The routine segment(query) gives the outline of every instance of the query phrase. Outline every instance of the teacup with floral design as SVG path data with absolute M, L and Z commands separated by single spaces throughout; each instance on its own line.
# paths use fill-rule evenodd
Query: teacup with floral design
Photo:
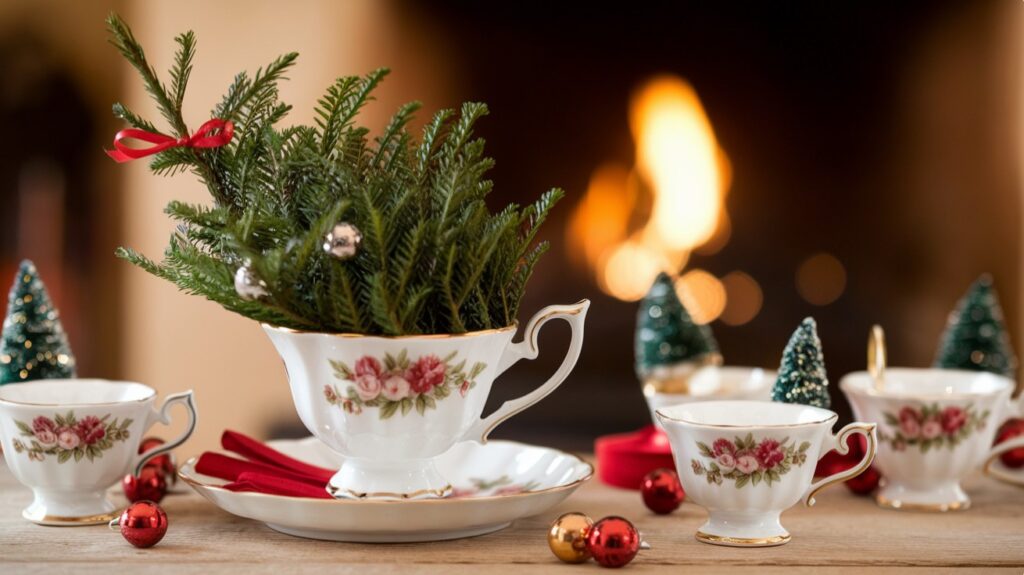
M 168 396 L 159 410 L 155 408 L 156 392 L 150 387 L 137 383 L 87 379 L 65 379 L 61 380 L 44 380 L 0 386 L 0 439 L 7 464 L 16 478 L 33 491 L 34 501 L 22 512 L 25 518 L 44 525 L 86 525 L 106 523 L 115 516 L 115 505 L 106 498 L 106 490 L 129 473 L 138 474 L 145 462 L 173 449 L 188 439 L 195 427 L 196 414 L 191 391 Z M 187 408 L 188 420 L 185 430 L 175 439 L 138 454 L 140 443 L 146 432 L 157 422 L 169 425 L 169 408 L 179 402 Z
M 504 420 L 538 402 L 562 383 L 574 366 L 582 347 L 583 325 L 590 301 L 584 300 L 574 305 L 545 307 L 526 324 L 522 341 L 512 342 L 518 326 L 466 333 L 390 337 L 304 332 L 264 325 L 266 332 L 284 360 L 295 405 L 303 425 L 330 448 L 345 456 L 344 463 L 328 484 L 327 491 L 336 498 L 394 500 L 427 499 L 451 496 L 453 486 L 439 473 L 433 460 L 460 441 L 484 442 L 492 430 Z M 508 401 L 488 417 L 480 418 L 494 379 L 519 360 L 537 358 L 540 326 L 553 319 L 564 319 L 571 327 L 570 346 L 558 370 L 545 383 L 525 396 Z
M 1022 404 L 1011 400 L 1014 383 L 1006 377 L 984 372 L 939 369 L 887 368 L 880 383 L 865 372 L 850 373 L 841 380 L 840 385 L 858 418 L 878 423 L 879 448 L 875 464 L 886 479 L 875 500 L 883 507 L 909 510 L 944 511 L 968 508 L 970 500 L 960 485 L 961 480 L 989 458 L 994 437 L 1001 423 L 1011 417 L 1021 417 Z M 1024 445 L 1019 439 L 1000 446 L 1003 450 Z
M 810 406 L 760 401 L 712 401 L 690 403 L 659 409 L 656 413 L 669 438 L 680 479 L 689 500 L 707 509 L 710 518 L 697 531 L 696 538 L 705 543 L 744 547 L 782 545 L 792 538 L 780 521 L 780 514 L 801 500 L 811 507 L 817 493 L 826 486 L 858 475 L 870 466 L 875 450 L 875 424 L 857 422 L 849 424 L 833 435 L 831 430 L 838 417 L 834 412 Z M 847 437 L 854 433 L 863 434 L 868 440 L 867 452 L 855 466 L 812 483 L 816 462 L 826 453 L 834 449 L 847 454 Z

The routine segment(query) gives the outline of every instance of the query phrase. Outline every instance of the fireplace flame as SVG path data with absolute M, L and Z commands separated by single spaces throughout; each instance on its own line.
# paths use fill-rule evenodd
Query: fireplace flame
M 723 202 L 730 178 L 729 162 L 719 146 L 710 122 L 693 87 L 676 76 L 660 76 L 652 79 L 639 89 L 630 103 L 629 118 L 636 148 L 635 165 L 630 169 L 609 163 L 595 170 L 585 196 L 576 208 L 568 229 L 569 243 L 584 259 L 604 292 L 620 300 L 633 301 L 640 299 L 660 271 L 679 272 L 685 266 L 691 252 L 705 245 L 719 247 L 727 240 L 728 226 Z M 717 316 L 723 306 L 718 302 L 712 315 Z

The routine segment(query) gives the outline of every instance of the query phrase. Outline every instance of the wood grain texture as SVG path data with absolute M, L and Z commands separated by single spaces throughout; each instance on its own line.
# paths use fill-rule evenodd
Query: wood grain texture
M 503 531 L 475 538 L 445 542 L 406 544 L 350 544 L 299 539 L 274 532 L 261 524 L 224 513 L 193 493 L 172 494 L 163 502 L 171 520 L 168 534 L 158 546 L 147 550 L 134 549 L 106 527 L 39 527 L 20 518 L 20 511 L 31 499 L 30 491 L 15 482 L 5 465 L 0 471 L 0 573 L 120 573 L 129 564 L 144 564 L 147 575 L 170 573 L 298 573 L 427 573 L 451 575 L 515 572 L 520 575 L 551 572 L 580 573 L 593 566 L 561 565 L 547 549 L 545 535 L 549 522 L 561 512 L 578 509 L 596 518 L 614 514 L 631 518 L 654 549 L 644 552 L 629 566 L 630 572 L 641 573 L 668 570 L 677 574 L 718 574 L 758 567 L 757 572 L 772 575 L 808 573 L 845 574 L 906 572 L 911 574 L 1024 572 L 1024 491 L 979 475 L 965 484 L 974 502 L 969 511 L 941 514 L 899 512 L 877 508 L 871 499 L 856 497 L 839 487 L 825 491 L 814 508 L 795 507 L 783 515 L 783 522 L 794 538 L 789 544 L 776 548 L 742 549 L 711 546 L 697 542 L 692 535 L 707 515 L 698 506 L 686 504 L 670 516 L 656 516 L 646 510 L 636 492 L 611 488 L 592 480 L 560 507 L 544 515 L 523 519 Z

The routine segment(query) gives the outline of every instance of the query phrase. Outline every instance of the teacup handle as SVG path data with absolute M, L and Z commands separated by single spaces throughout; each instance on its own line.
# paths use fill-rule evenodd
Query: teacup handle
M 826 454 L 834 449 L 841 455 L 845 455 L 850 451 L 846 441 L 850 435 L 857 433 L 864 435 L 868 443 L 865 454 L 857 464 L 849 469 L 825 477 L 815 482 L 810 485 L 804 498 L 805 505 L 809 507 L 815 504 L 815 496 L 818 492 L 832 484 L 845 481 L 859 475 L 869 467 L 873 460 L 877 449 L 876 423 L 853 422 L 843 427 L 838 433 L 828 435 L 823 442 L 819 455 L 819 460 Z
M 507 401 L 492 414 L 475 422 L 461 438 L 486 444 L 488 435 L 502 422 L 538 402 L 557 388 L 567 377 L 577 362 L 582 347 L 584 321 L 591 302 L 585 299 L 573 305 L 558 305 L 545 307 L 532 317 L 525 327 L 523 339 L 508 346 L 499 360 L 496 377 L 522 359 L 535 359 L 539 352 L 537 341 L 539 330 L 547 322 L 554 319 L 562 319 L 569 323 L 571 330 L 571 338 L 568 350 L 560 366 L 546 382 L 533 391 L 521 397 Z
M 986 474 L 1009 483 L 1024 486 L 1024 472 L 1013 474 L 1008 473 L 1001 469 L 994 466 L 995 461 L 1006 452 L 1019 448 L 1024 447 L 1024 435 L 999 444 L 998 444 L 991 449 L 986 457 L 983 469 Z M 1011 401 L 1006 420 L 1024 417 L 1024 393 L 1015 401 Z
M 174 404 L 180 403 L 185 406 L 188 416 L 188 422 L 184 431 L 174 439 L 150 449 L 138 455 L 132 469 L 133 475 L 139 476 L 147 461 L 169 452 L 184 443 L 191 435 L 195 429 L 197 418 L 197 414 L 192 390 L 168 396 L 159 410 L 153 410 L 145 428 L 147 430 L 158 421 L 168 426 L 171 422 L 169 411 Z

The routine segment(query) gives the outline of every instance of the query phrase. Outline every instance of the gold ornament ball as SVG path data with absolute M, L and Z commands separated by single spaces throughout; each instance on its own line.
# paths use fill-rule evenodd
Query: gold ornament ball
M 586 546 L 586 539 L 593 522 L 587 515 L 577 512 L 570 512 L 562 515 L 553 522 L 548 533 L 548 542 L 551 550 L 557 558 L 566 563 L 581 563 L 586 561 L 592 556 Z
M 259 278 L 255 271 L 251 268 L 251 264 L 247 261 L 237 269 L 234 278 L 234 285 L 236 292 L 243 300 L 250 301 L 254 301 L 269 295 L 267 288 L 266 283 Z
M 347 222 L 341 222 L 334 225 L 330 231 L 325 235 L 322 249 L 330 256 L 338 260 L 344 261 L 356 256 L 358 252 L 362 239 L 362 235 L 358 228 L 352 224 Z

